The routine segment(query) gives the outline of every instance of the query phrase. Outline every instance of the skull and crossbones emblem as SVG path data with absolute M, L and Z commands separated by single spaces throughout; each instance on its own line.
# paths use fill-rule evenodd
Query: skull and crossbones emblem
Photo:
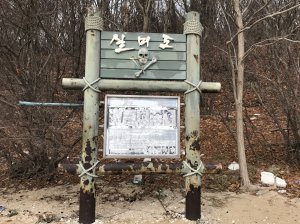
M 147 62 L 149 57 L 149 53 L 147 48 L 141 48 L 140 50 L 139 48 L 138 55 L 138 60 L 140 65 L 145 65 Z
M 134 60 L 133 61 L 141 70 L 135 73 L 135 75 L 137 78 L 142 74 L 144 74 L 144 71 L 148 69 L 149 67 L 157 62 L 157 59 L 154 57 L 149 61 L 149 52 L 147 48 L 140 48 L 138 52 L 138 56 L 137 58 L 131 57 L 130 59 Z M 149 62 L 147 65 L 148 60 Z

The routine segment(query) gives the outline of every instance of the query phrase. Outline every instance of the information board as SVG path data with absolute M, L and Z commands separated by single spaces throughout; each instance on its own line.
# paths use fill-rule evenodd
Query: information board
M 179 111 L 180 99 L 176 96 L 144 96 L 122 95 L 106 95 L 105 100 L 105 122 L 104 145 L 104 157 L 111 158 L 169 158 L 179 157 L 180 147 L 179 141 L 180 135 L 180 109 Z

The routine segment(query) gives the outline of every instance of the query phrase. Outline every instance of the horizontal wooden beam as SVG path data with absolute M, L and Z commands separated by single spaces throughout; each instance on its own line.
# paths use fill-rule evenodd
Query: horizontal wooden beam
M 125 91 L 123 90 L 144 91 L 152 91 L 173 92 L 184 92 L 191 89 L 191 85 L 185 82 L 181 81 L 170 81 L 136 80 L 128 80 L 106 79 L 101 79 L 98 83 L 98 90 L 120 90 Z M 63 78 L 62 82 L 62 86 L 67 89 L 83 89 L 86 85 L 83 79 L 73 78 Z M 200 88 L 203 93 L 215 93 L 220 92 L 221 88 L 221 84 L 218 82 L 202 82 Z
M 95 168 L 96 172 L 97 175 L 118 174 L 125 174 L 123 173 L 132 174 L 149 174 L 154 173 L 158 174 L 177 173 L 187 173 L 188 171 L 184 168 L 183 164 L 179 162 L 173 163 L 167 164 L 169 163 L 160 163 L 145 162 L 141 163 L 118 163 L 104 164 L 100 165 Z M 81 175 L 82 171 L 81 167 L 77 164 L 61 164 L 60 163 L 59 168 L 61 171 L 65 171 L 70 174 L 77 175 Z
M 126 163 L 122 162 L 116 163 L 111 163 L 98 165 L 95 169 L 96 175 L 106 175 L 123 174 L 127 173 L 128 174 L 159 174 L 178 173 L 185 174 L 189 172 L 188 168 L 180 161 L 178 162 L 172 162 L 168 163 L 164 162 L 145 162 L 137 163 L 139 162 L 131 163 Z M 58 169 L 63 172 L 66 172 L 73 175 L 79 175 L 83 172 L 79 164 L 59 164 Z M 204 166 L 208 170 L 222 170 L 222 166 L 219 164 L 209 164 Z
M 83 103 L 68 103 L 52 102 L 36 102 L 24 101 L 20 101 L 19 100 L 18 105 L 23 106 L 44 106 L 53 107 L 57 106 L 62 107 L 83 107 Z

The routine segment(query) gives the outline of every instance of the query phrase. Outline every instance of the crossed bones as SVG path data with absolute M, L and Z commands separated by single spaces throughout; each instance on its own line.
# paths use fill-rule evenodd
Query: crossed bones
M 135 73 L 135 76 L 138 77 L 142 74 L 144 74 L 144 71 L 148 69 L 149 67 L 157 62 L 157 60 L 154 56 L 151 61 L 146 65 L 143 67 L 138 64 L 133 57 L 132 59 L 137 66 L 141 67 L 141 70 Z

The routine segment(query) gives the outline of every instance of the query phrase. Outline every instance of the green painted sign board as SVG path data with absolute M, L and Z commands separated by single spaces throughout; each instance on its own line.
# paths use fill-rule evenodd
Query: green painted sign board
M 162 80 L 186 80 L 186 35 L 182 34 L 141 33 L 117 32 L 103 31 L 101 34 L 101 51 L 100 74 L 100 78 L 119 79 L 125 79 Z

